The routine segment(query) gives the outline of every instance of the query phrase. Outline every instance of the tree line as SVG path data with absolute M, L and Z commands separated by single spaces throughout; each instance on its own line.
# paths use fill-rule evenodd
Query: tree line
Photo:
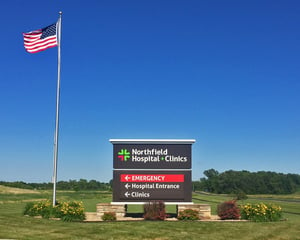
M 203 191 L 220 194 L 244 193 L 247 194 L 290 194 L 300 190 L 300 174 L 286 174 L 267 171 L 251 172 L 245 170 L 239 171 L 230 170 L 220 173 L 214 169 L 204 170 L 205 176 L 198 181 L 193 181 L 193 191 Z M 72 190 L 76 191 L 91 190 L 112 190 L 112 179 L 109 183 L 105 183 L 94 180 L 79 179 L 81 180 L 57 181 L 57 190 Z M 0 185 L 26 189 L 49 190 L 53 189 L 53 183 L 27 183 L 22 181 L 10 182 L 0 181 Z
M 95 180 L 91 180 L 89 181 L 85 179 L 80 179 L 80 180 L 58 181 L 56 186 L 57 190 L 72 190 L 76 191 L 89 190 L 110 190 L 112 186 L 108 183 L 99 182 Z M 27 189 L 47 190 L 51 190 L 53 187 L 53 183 L 47 182 L 49 183 L 28 183 L 21 181 L 10 182 L 0 181 L 0 185 L 11 187 Z
M 204 191 L 213 193 L 224 194 L 229 194 L 242 192 L 246 194 L 290 194 L 295 192 L 300 189 L 300 174 L 286 174 L 267 171 L 251 172 L 245 170 L 239 171 L 230 170 L 220 173 L 214 169 L 209 169 L 204 172 L 205 177 L 193 182 L 193 186 L 195 191 Z

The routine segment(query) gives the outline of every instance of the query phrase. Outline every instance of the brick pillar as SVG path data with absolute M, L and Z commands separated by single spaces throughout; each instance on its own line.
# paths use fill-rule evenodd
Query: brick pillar
M 186 209 L 190 209 L 195 210 L 199 212 L 199 218 L 202 219 L 211 219 L 211 209 L 210 205 L 206 204 L 193 204 L 189 205 L 177 205 L 177 217 L 180 211 L 182 211 Z
M 105 212 L 112 212 L 116 213 L 117 220 L 119 218 L 125 217 L 127 208 L 128 207 L 124 204 L 115 204 L 113 205 L 109 203 L 98 203 L 96 206 L 96 210 L 97 218 L 101 219 Z

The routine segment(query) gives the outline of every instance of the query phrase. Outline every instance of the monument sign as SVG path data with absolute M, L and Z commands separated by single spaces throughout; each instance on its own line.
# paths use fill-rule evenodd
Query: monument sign
M 110 141 L 113 145 L 113 164 L 114 168 L 113 175 L 113 202 L 143 202 L 155 200 L 162 200 L 165 202 L 191 202 L 192 198 L 191 165 L 192 158 L 191 147 L 195 140 L 156 140 L 152 139 L 148 140 L 120 139 L 111 139 Z

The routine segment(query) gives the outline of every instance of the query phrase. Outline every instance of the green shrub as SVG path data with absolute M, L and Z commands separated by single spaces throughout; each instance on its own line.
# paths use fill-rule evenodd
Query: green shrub
M 81 221 L 85 219 L 84 209 L 83 204 L 82 202 L 75 201 L 72 201 L 68 202 L 63 202 L 63 203 L 58 205 L 58 211 L 60 215 L 60 218 L 64 221 Z
M 261 203 L 259 204 L 248 204 L 241 206 L 241 218 L 244 219 L 253 221 L 258 222 L 263 222 L 278 221 L 282 219 L 282 210 L 280 206 L 272 205 Z
M 199 211 L 191 209 L 186 209 L 181 211 L 180 211 L 177 218 L 179 220 L 197 220 L 201 219 L 199 217 Z
M 232 194 L 232 195 L 234 199 L 239 200 L 244 200 L 248 199 L 248 197 L 244 191 L 240 190 L 236 191 Z
M 34 203 L 31 202 L 26 204 L 25 208 L 23 212 L 24 215 L 35 216 L 40 216 L 44 218 L 61 218 L 61 220 L 66 221 L 81 221 L 85 219 L 84 209 L 82 203 L 82 202 L 73 201 L 69 202 L 58 203 L 54 208 L 50 202 L 51 201 L 47 200 L 46 201 L 42 201 Z
M 116 213 L 114 212 L 106 212 L 101 216 L 103 217 L 101 217 L 103 221 L 116 221 Z
M 50 201 L 48 200 L 44 201 L 42 201 L 34 203 L 27 203 L 25 207 L 25 209 L 23 213 L 24 215 L 35 216 L 42 216 L 43 218 L 47 218 L 51 217 L 53 212 L 53 208 Z
M 217 209 L 217 213 L 221 220 L 232 219 L 239 219 L 240 217 L 240 211 L 236 203 L 236 200 L 230 200 L 232 201 L 227 201 L 222 203 L 218 205 Z
M 144 219 L 147 220 L 163 220 L 167 217 L 165 209 L 165 205 L 164 202 L 160 201 L 152 201 L 144 205 Z
M 25 208 L 23 212 L 23 215 L 36 216 L 38 215 L 34 207 L 34 203 L 32 202 L 28 202 L 27 204 L 26 202 Z

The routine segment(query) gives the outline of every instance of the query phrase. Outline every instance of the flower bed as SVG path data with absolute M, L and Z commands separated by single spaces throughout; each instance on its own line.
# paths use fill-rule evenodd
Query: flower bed
M 43 218 L 59 218 L 64 221 L 81 221 L 85 219 L 85 217 L 83 203 L 78 201 L 71 201 L 59 203 L 55 206 L 52 206 L 50 200 L 45 200 L 47 201 L 40 201 L 36 203 L 31 202 L 26 204 L 23 214 L 25 215 L 34 216 L 40 216 Z
M 282 219 L 282 210 L 280 206 L 273 205 L 261 203 L 259 204 L 248 204 L 241 206 L 241 218 L 244 219 L 253 221 L 258 222 L 265 222 L 278 221 Z

